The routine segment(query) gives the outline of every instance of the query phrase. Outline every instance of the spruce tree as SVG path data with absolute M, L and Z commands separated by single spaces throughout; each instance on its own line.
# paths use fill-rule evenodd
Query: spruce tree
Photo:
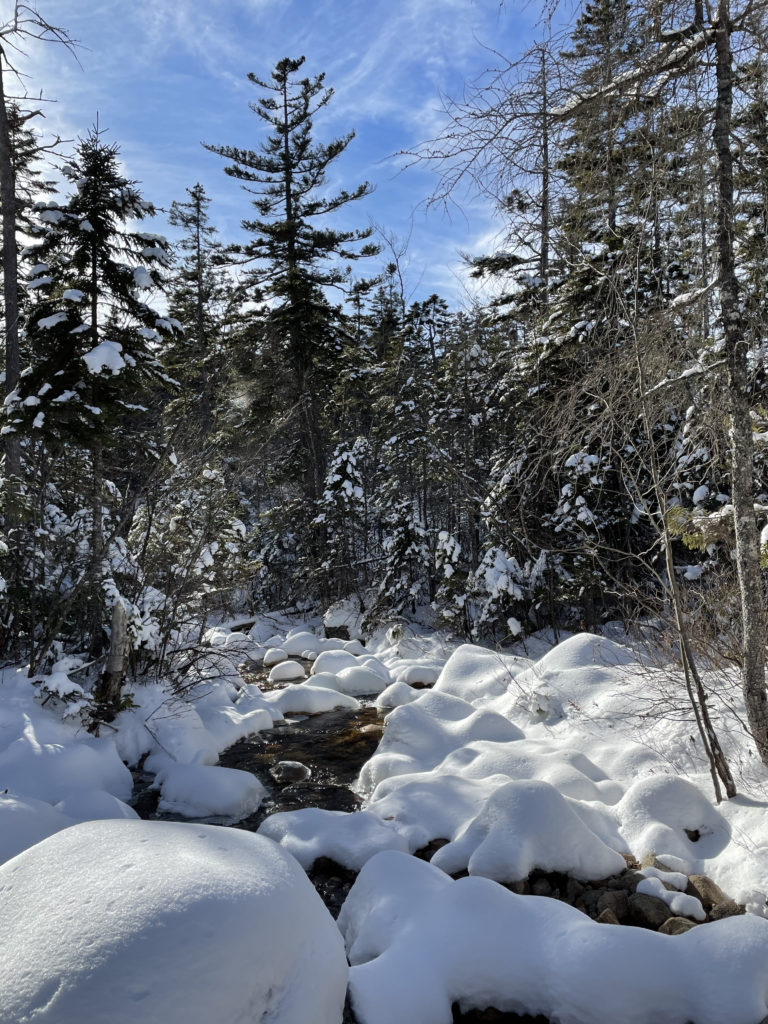
M 238 257 L 249 267 L 244 279 L 253 301 L 270 302 L 264 316 L 262 345 L 278 347 L 288 367 L 286 402 L 296 407 L 295 458 L 304 498 L 313 504 L 320 495 L 325 472 L 326 440 L 321 420 L 322 394 L 335 369 L 340 348 L 341 313 L 329 300 L 327 290 L 344 282 L 346 263 L 378 251 L 371 243 L 356 247 L 370 236 L 371 230 L 338 231 L 327 225 L 328 218 L 343 207 L 370 194 L 369 183 L 328 195 L 325 188 L 329 166 L 345 151 L 353 137 L 353 132 L 326 144 L 313 140 L 313 116 L 330 102 L 334 90 L 325 87 L 324 76 L 297 79 L 306 58 L 279 60 L 268 81 L 249 73 L 249 81 L 264 93 L 250 106 L 269 132 L 256 150 L 206 144 L 207 149 L 231 162 L 224 171 L 242 182 L 252 195 L 256 218 L 242 221 L 250 240 L 238 248 Z

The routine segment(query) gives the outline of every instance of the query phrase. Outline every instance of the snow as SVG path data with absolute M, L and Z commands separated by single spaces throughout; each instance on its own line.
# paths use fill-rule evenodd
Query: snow
M 263 659 L 264 668 L 268 668 L 286 660 L 288 656 L 286 651 L 280 648 L 269 648 L 265 653 Z
M 155 773 L 163 812 L 232 823 L 258 808 L 266 793 L 253 774 L 215 766 L 222 749 L 288 715 L 361 706 L 349 692 L 377 694 L 376 706 L 389 709 L 379 747 L 361 771 L 357 786 L 364 808 L 352 814 L 311 808 L 268 816 L 258 830 L 287 851 L 270 855 L 308 867 L 321 856 L 359 873 L 339 919 L 352 962 L 351 995 L 361 1024 L 451 1024 L 451 1004 L 542 1014 L 566 1024 L 724 1024 L 757 1024 L 768 1012 L 768 874 L 768 824 L 765 817 L 766 773 L 751 756 L 738 718 L 728 716 L 714 687 L 712 702 L 724 746 L 738 772 L 740 795 L 715 807 L 706 762 L 699 754 L 676 668 L 605 637 L 578 633 L 554 647 L 545 635 L 525 637 L 526 656 L 446 641 L 437 635 L 369 638 L 367 645 L 316 636 L 317 619 L 298 624 L 278 614 L 259 619 L 248 634 L 216 623 L 204 635 L 215 654 L 209 674 L 180 697 L 163 682 L 135 686 L 135 707 L 118 714 L 107 737 L 93 737 L 61 712 L 86 700 L 76 660 L 63 659 L 34 687 L 21 671 L 0 672 L 0 790 L 0 855 L 20 863 L 61 841 L 39 881 L 78 886 L 79 871 L 66 871 L 59 857 L 84 829 L 152 829 L 137 856 L 127 831 L 120 833 L 121 858 L 107 866 L 110 847 L 91 844 L 81 893 L 99 892 L 87 872 L 114 871 L 123 863 L 144 865 L 167 824 L 139 822 L 129 806 L 131 777 L 122 760 Z M 638 928 L 601 926 L 567 904 L 539 896 L 518 896 L 497 885 L 525 879 L 533 870 L 565 873 L 586 883 L 622 873 L 629 853 L 656 865 L 644 869 L 637 890 L 667 902 L 671 912 L 701 922 L 706 916 L 699 900 L 685 892 L 689 873 L 709 874 L 749 914 L 702 925 L 674 938 Z M 37 985 L 35 972 L 50 971 L 37 989 L 55 1000 L 40 1020 L 128 1020 L 133 993 L 171 985 L 120 924 L 99 932 L 96 952 L 126 936 L 130 977 L 114 980 L 114 1014 L 92 1010 L 82 962 L 69 970 L 54 948 L 33 898 L 20 940 L 41 950 L 27 982 L 16 968 L 0 984 L 0 1005 Z M 177 1003 L 147 1020 L 322 1020 L 312 1005 L 270 1017 L 260 1002 L 244 1017 L 225 1000 L 224 1017 L 196 1015 L 192 1003 L 204 963 L 239 957 L 222 938 L 211 954 L 205 924 L 194 919 L 194 935 L 169 927 L 169 952 L 193 972 L 175 983 Z M 318 652 L 309 679 L 267 693 L 242 679 L 233 665 L 259 661 L 271 650 L 272 670 L 305 672 L 291 657 Z M 173 882 L 198 868 L 167 846 L 162 869 Z M 250 953 L 250 968 L 236 971 L 225 995 L 239 999 L 263 959 Z M 71 928 L 86 934 L 91 911 L 76 893 Z M 158 895 L 149 911 L 168 926 L 169 900 Z M 107 990 L 100 980 L 112 953 L 94 963 L 94 995 Z M 304 895 L 290 912 L 296 932 L 307 914 Z M 9 887 L 0 878 L 0 914 L 13 896 L 17 873 Z M 126 920 L 140 879 L 127 872 Z M 254 837 L 221 828 L 221 843 L 252 841 Z M 172 826 L 197 841 L 207 826 Z M 233 943 L 245 938 L 245 917 L 235 920 Z M 405 681 L 426 682 L 437 675 L 433 690 L 415 690 Z M 289 971 L 292 953 L 284 947 L 281 970 Z M 81 1003 L 57 1003 L 76 990 Z M 253 915 L 246 926 L 266 935 Z M 58 695 L 44 708 L 39 701 L 45 693 Z M 340 1002 L 327 1020 L 340 1021 Z
M 76 302 L 82 301 L 85 297 L 85 293 L 78 289 L 66 289 L 63 293 L 62 298 L 67 301 Z
M 73 819 L 52 807 L 50 803 L 32 798 L 22 798 L 7 794 L 0 794 L 0 863 L 3 863 L 29 847 L 73 824 Z
M 81 357 L 91 374 L 98 374 L 103 370 L 107 370 L 116 376 L 127 365 L 122 353 L 122 344 L 105 340 Z
M 451 874 L 465 870 L 471 875 L 479 875 L 503 882 L 512 882 L 524 879 L 535 869 L 562 872 L 584 881 L 602 879 L 622 872 L 626 866 L 621 855 L 611 849 L 583 822 L 573 804 L 548 783 L 539 781 L 509 781 L 494 791 L 477 814 L 452 842 L 438 850 L 431 862 Z
M 223 823 L 232 824 L 241 820 L 256 811 L 267 794 L 264 786 L 251 773 L 235 769 L 197 764 L 173 764 L 157 773 L 153 786 L 161 791 L 157 811 L 178 814 L 187 818 L 220 819 Z
M 746 915 L 718 921 L 677 936 L 667 936 L 643 929 L 599 925 L 572 907 L 550 898 L 516 895 L 483 878 L 464 878 L 454 881 L 431 865 L 397 852 L 381 852 L 367 862 L 353 886 L 337 920 L 349 951 L 351 1004 L 362 1024 L 451 1024 L 451 1004 L 457 1000 L 464 1009 L 493 1007 L 506 1012 L 541 1014 L 562 1024 L 675 1024 L 695 1020 L 697 1024 L 755 1024 L 765 1015 L 768 980 L 768 921 Z
M 68 313 L 61 311 L 39 320 L 37 326 L 42 329 L 50 329 L 63 322 L 66 322 L 68 318 Z
M 337 674 L 346 668 L 353 668 L 358 666 L 358 662 L 355 655 L 345 650 L 323 650 L 314 661 L 310 671 L 312 675 L 322 672 L 326 672 Z
M 264 699 L 276 710 L 283 715 L 291 713 L 317 714 L 340 708 L 355 710 L 359 709 L 360 703 L 353 697 L 326 687 L 316 686 L 304 683 L 266 694 Z
M 305 869 L 310 869 L 317 857 L 328 857 L 350 870 L 359 871 L 369 858 L 383 850 L 407 851 L 407 844 L 400 832 L 387 822 L 372 814 L 322 810 L 318 808 L 307 808 L 295 811 L 273 814 L 262 823 L 257 832 L 277 842 L 293 855 Z
M 74 826 L 37 845 L 0 868 L 0 913 L 4 926 L 0 934 L 0 1003 L 5 1021 L 35 1020 L 41 1024 L 87 1021 L 91 1024 L 135 1024 L 137 1013 L 145 1024 L 230 1024 L 234 1021 L 270 1020 L 270 1024 L 339 1024 L 348 976 L 342 941 L 333 921 L 295 860 L 267 839 L 241 831 L 202 825 L 132 821 L 101 821 Z
M 275 664 L 270 671 L 268 678 L 271 683 L 279 682 L 300 680 L 305 678 L 305 671 L 302 665 L 295 661 L 287 660 Z

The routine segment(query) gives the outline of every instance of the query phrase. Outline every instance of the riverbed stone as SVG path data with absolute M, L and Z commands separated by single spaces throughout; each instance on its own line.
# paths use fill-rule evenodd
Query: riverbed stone
M 710 911 L 714 906 L 726 902 L 728 898 L 714 881 L 706 875 L 700 874 L 691 874 L 685 892 L 699 899 L 705 911 Z
M 275 781 L 287 785 L 306 781 L 310 779 L 311 775 L 311 770 L 301 762 L 286 760 L 276 763 L 270 770 L 270 774 Z
M 642 893 L 633 893 L 629 898 L 629 911 L 628 916 L 631 924 L 649 929 L 658 930 L 663 923 L 674 915 L 665 902 L 657 897 Z
M 602 910 L 596 919 L 597 923 L 616 925 L 620 925 L 620 921 L 614 912 L 610 907 L 607 907 Z
M 683 934 L 696 926 L 694 922 L 686 918 L 677 916 L 672 916 L 665 921 L 658 929 L 660 933 L 671 935 Z
M 728 917 L 742 915 L 746 913 L 746 908 L 744 904 L 738 903 L 732 899 L 727 899 L 713 907 L 709 913 L 711 920 L 719 920 Z
M 629 896 L 626 890 L 603 890 L 597 901 L 597 910 L 599 914 L 606 910 L 610 910 L 616 918 L 617 922 L 621 922 L 627 917 L 629 909 Z

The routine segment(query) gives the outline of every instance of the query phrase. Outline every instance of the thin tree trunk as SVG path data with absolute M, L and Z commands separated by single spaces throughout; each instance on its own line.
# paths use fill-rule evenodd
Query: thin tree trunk
M 717 94 L 713 137 L 717 154 L 719 288 L 727 367 L 731 452 L 731 494 L 734 511 L 736 563 L 741 605 L 742 627 L 741 643 L 742 665 L 742 685 L 749 727 L 762 762 L 768 766 L 768 696 L 766 692 L 765 665 L 766 626 L 760 567 L 760 546 L 754 507 L 753 437 L 748 396 L 747 343 L 745 326 L 739 302 L 739 290 L 734 257 L 734 199 L 733 160 L 730 143 L 733 96 L 733 57 L 730 44 L 730 6 L 728 0 L 719 0 L 715 28 L 716 74 Z

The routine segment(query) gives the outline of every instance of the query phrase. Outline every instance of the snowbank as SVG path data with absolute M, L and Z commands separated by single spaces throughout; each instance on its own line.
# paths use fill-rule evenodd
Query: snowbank
M 458 1001 L 464 1009 L 494 1007 L 502 1011 L 543 1015 L 562 1024 L 682 1024 L 687 1021 L 705 1024 L 756 1024 L 768 1013 L 768 921 L 749 916 L 721 920 L 673 937 L 641 929 L 599 925 L 572 907 L 545 897 L 518 896 L 483 878 L 467 878 L 454 881 L 429 864 L 397 853 L 383 852 L 370 859 L 358 877 L 338 917 L 351 964 L 350 989 L 353 1007 L 362 1024 L 451 1024 L 451 1004 Z

